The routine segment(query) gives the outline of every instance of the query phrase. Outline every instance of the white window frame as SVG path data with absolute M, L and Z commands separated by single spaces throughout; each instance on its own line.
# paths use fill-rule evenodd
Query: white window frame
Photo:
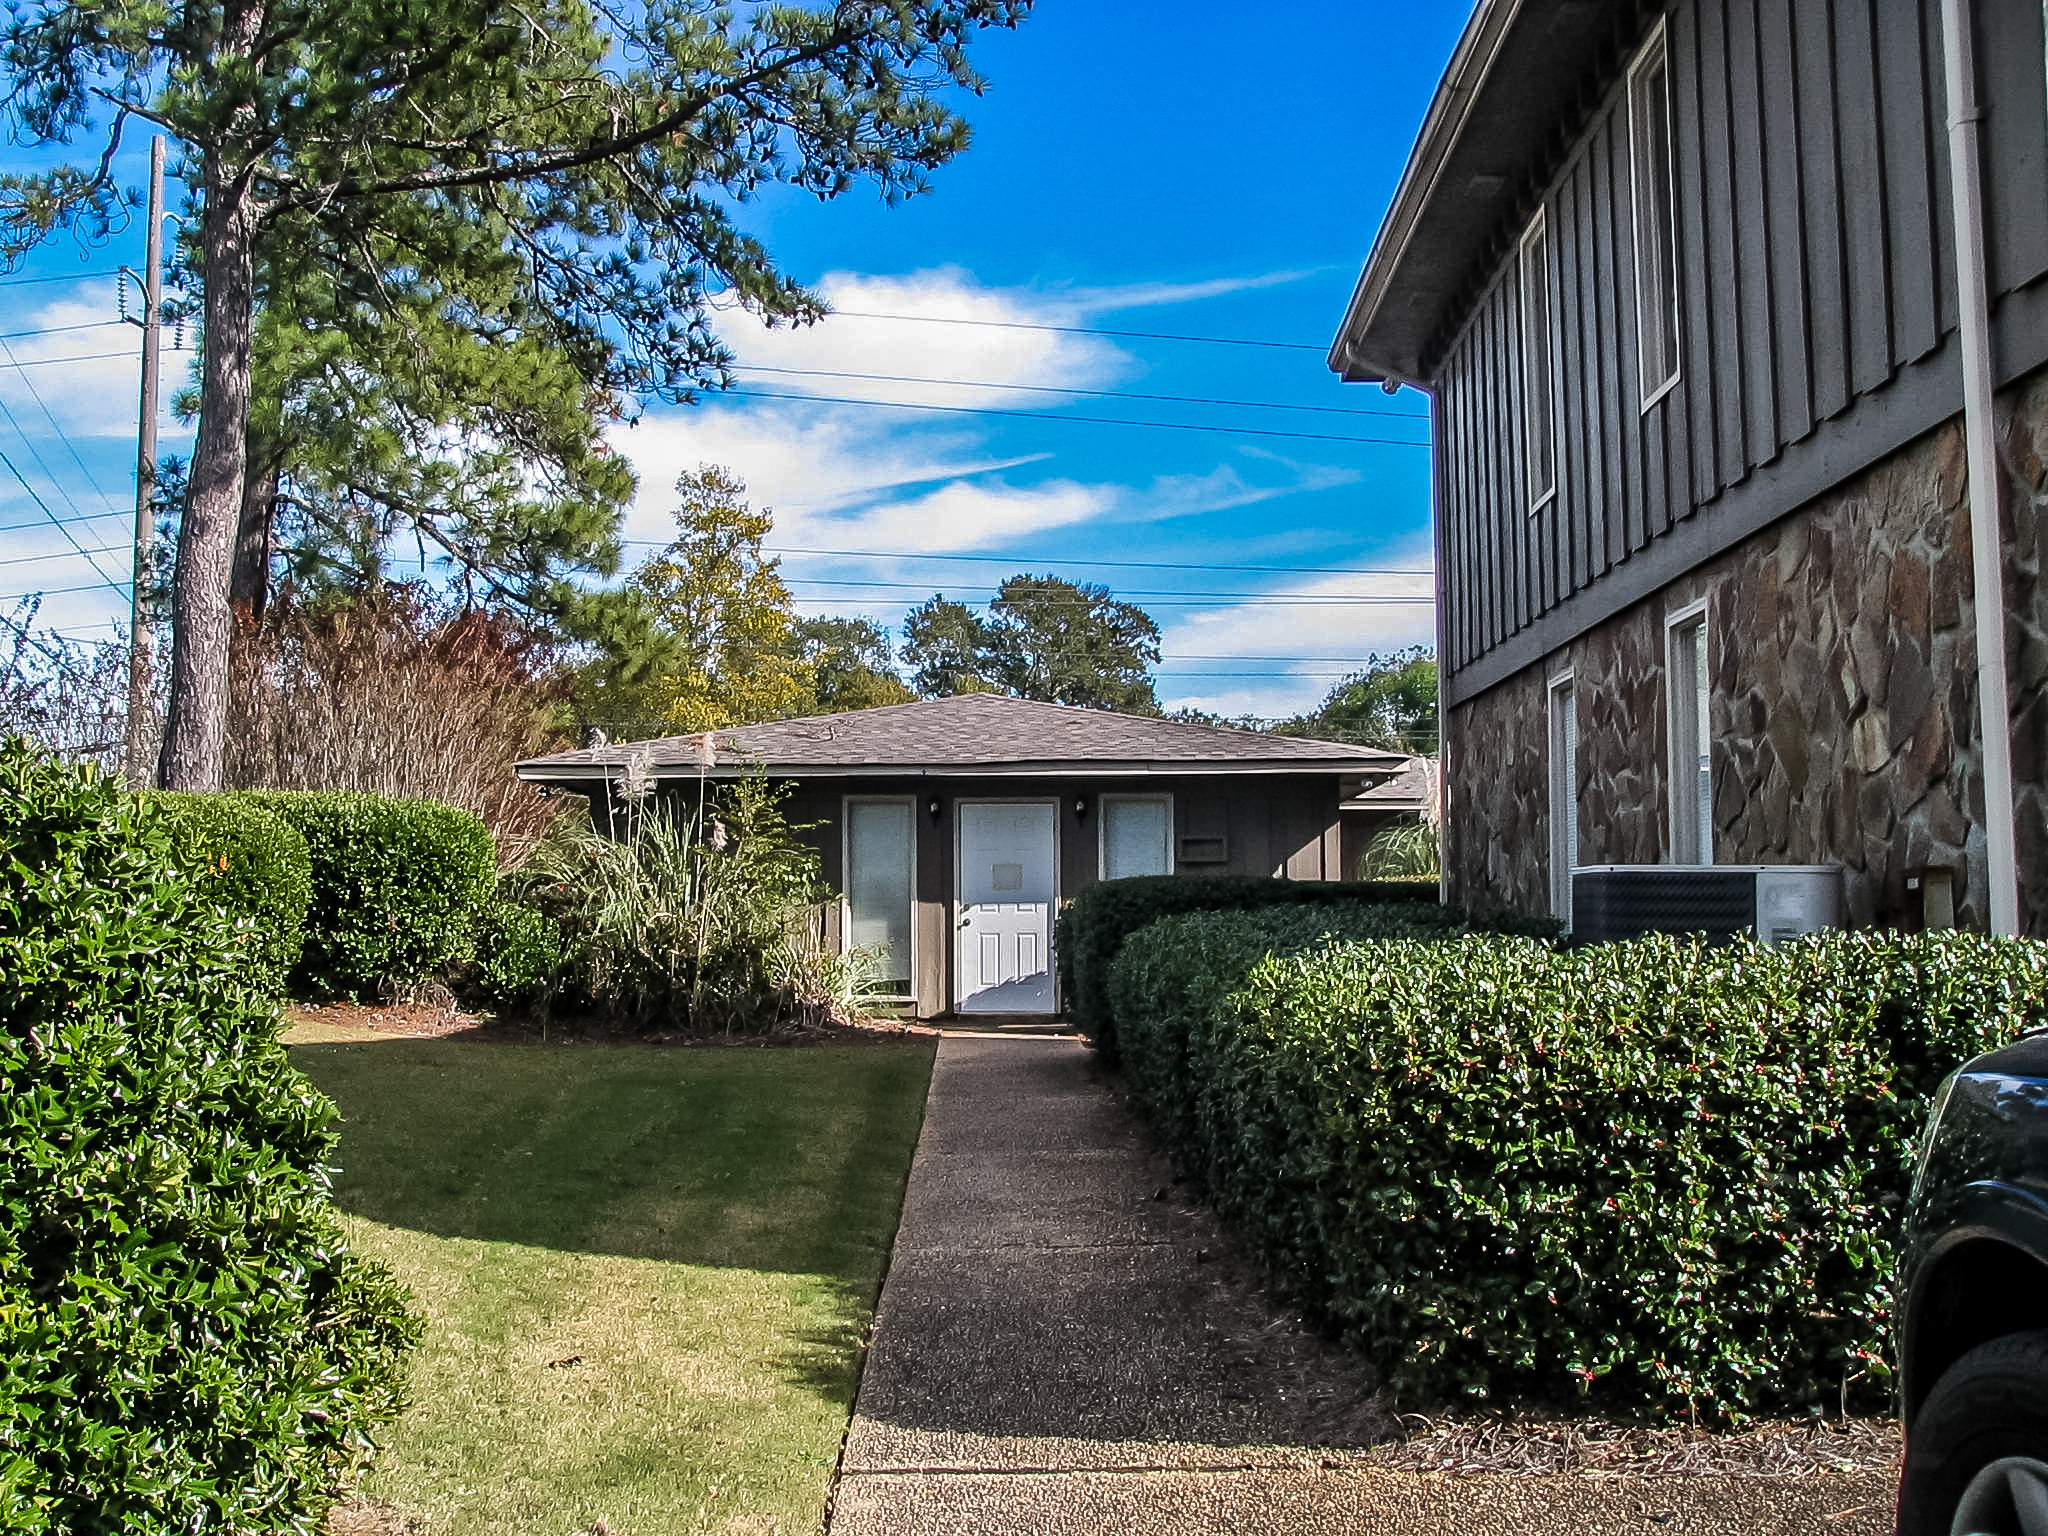
M 867 994 L 869 1000 L 880 1002 L 915 1002 L 919 973 L 918 967 L 919 951 L 917 912 L 917 886 L 920 807 L 918 797 L 898 795 L 846 795 L 842 797 L 841 838 L 840 953 L 845 954 L 853 948 L 851 899 L 852 861 L 852 810 L 856 804 L 900 804 L 909 807 L 909 934 L 908 975 L 910 990 L 903 994 Z
M 1578 865 L 1577 728 L 1574 671 L 1567 669 L 1549 677 L 1546 687 L 1546 706 L 1551 908 L 1569 933 L 1572 921 L 1572 873 Z
M 1711 666 L 1706 687 L 1693 700 L 1690 712 L 1697 737 L 1690 765 L 1682 765 L 1681 758 L 1686 742 L 1681 720 L 1682 686 L 1688 694 L 1697 680 L 1697 660 L 1693 676 L 1682 679 L 1678 660 L 1682 633 L 1697 630 L 1697 657 L 1709 657 L 1708 603 L 1703 599 L 1665 616 L 1666 721 L 1668 784 L 1668 824 L 1671 863 L 1707 865 L 1714 863 L 1711 768 L 1707 770 L 1707 797 L 1703 808 L 1700 795 L 1700 758 L 1710 753 Z M 1688 837 L 1681 838 L 1681 828 L 1687 829 Z
M 1110 879 L 1108 871 L 1108 809 L 1111 804 L 1150 802 L 1164 805 L 1166 812 L 1166 874 L 1177 873 L 1177 827 L 1173 794 L 1167 793 L 1151 794 L 1135 793 L 1107 793 L 1098 795 L 1096 809 L 1098 855 L 1098 880 Z
M 1560 429 L 1554 378 L 1555 297 L 1550 284 L 1546 211 L 1540 207 L 1519 241 L 1517 260 L 1523 383 L 1522 431 L 1530 494 L 1529 513 L 1534 516 L 1557 497 Z M 1534 324 L 1531 297 L 1535 282 L 1542 284 L 1542 325 Z M 1545 428 L 1540 431 L 1535 420 L 1534 391 L 1539 380 L 1544 403 Z M 1537 472 L 1540 465 L 1545 471 L 1545 482 L 1539 487 Z
M 1670 87 L 1671 73 L 1665 23 L 1660 19 L 1628 68 L 1624 105 L 1629 123 L 1639 390 L 1642 412 L 1647 412 L 1679 383 L 1683 367 L 1678 270 L 1676 169 Z M 1651 352 L 1644 346 L 1646 306 L 1651 300 L 1645 285 L 1646 253 L 1654 248 L 1645 238 L 1646 227 L 1660 211 L 1664 217 L 1670 260 L 1667 269 L 1656 277 L 1668 286 L 1669 314 L 1664 318 L 1671 353 L 1669 374 L 1653 377 Z M 1662 65 L 1665 175 L 1661 208 L 1646 207 L 1646 184 L 1649 179 L 1639 92 L 1642 76 Z

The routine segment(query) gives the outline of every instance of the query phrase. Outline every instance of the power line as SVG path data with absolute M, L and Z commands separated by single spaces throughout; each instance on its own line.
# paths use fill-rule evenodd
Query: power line
M 1112 594 L 1117 599 L 1142 598 L 1192 598 L 1204 601 L 1297 599 L 1319 601 L 1376 603 L 1417 601 L 1417 597 L 1404 594 L 1273 592 L 1191 592 L 1186 589 L 1128 589 Z M 931 583 L 878 580 L 836 580 L 791 577 L 790 584 L 812 587 L 903 590 L 922 591 L 929 589 Z M 1046 601 L 1060 605 L 1093 606 L 1093 600 L 1060 598 Z M 993 587 L 972 590 L 998 590 Z
M 116 510 L 102 513 L 86 514 L 68 518 L 54 518 L 50 520 L 55 525 L 61 527 L 106 520 L 117 517 L 126 519 L 133 515 L 127 511 Z M 19 531 L 40 525 L 32 521 L 23 523 L 0 524 L 0 533 Z
M 16 601 L 32 597 L 45 597 L 98 591 L 103 585 L 124 598 L 128 595 L 126 589 L 110 581 L 102 581 L 78 586 L 53 589 L 43 588 L 9 594 L 0 594 L 0 601 Z
M 106 585 L 118 592 L 125 591 L 84 548 L 31 485 L 12 460 L 0 454 L 0 459 L 37 505 L 59 529 L 68 543 L 83 556 Z M 29 453 L 59 494 L 76 513 L 80 510 L 51 471 L 34 444 L 23 431 L 4 399 L 0 399 L 0 414 L 21 438 Z
M 22 339 L 36 339 L 44 336 L 62 334 L 88 330 L 120 326 L 127 323 L 117 319 L 82 323 L 0 334 L 0 341 Z
M 98 278 L 118 277 L 118 269 L 107 271 L 94 271 L 68 275 L 57 275 L 21 278 L 0 278 L 0 287 L 11 287 L 80 282 Z
M 997 390 L 1233 408 L 1250 408 L 1397 419 L 1425 423 L 1428 417 L 1412 412 L 1265 401 L 1220 399 L 1127 391 L 879 374 L 836 370 L 791 368 L 745 365 L 743 372 L 805 377 L 833 378 L 920 385 Z
M 99 546 L 89 550 L 77 549 L 56 551 L 37 555 L 0 559 L 0 567 L 52 561 L 87 558 L 95 554 L 127 553 L 126 546 Z M 20 527 L 27 527 L 33 525 L 16 525 Z
M 1050 416 L 1042 412 L 1000 408 L 937 405 L 741 389 L 731 389 L 706 398 L 748 397 L 812 403 L 824 403 L 941 413 L 1025 418 L 1042 422 L 1095 424 L 1224 434 L 1228 435 L 1373 445 L 1398 446 L 1428 449 L 1432 444 L 1410 440 L 1302 432 L 1264 428 L 1242 428 L 1207 424 L 1149 421 L 1069 415 Z
M 910 559 L 936 561 L 1112 568 L 1319 575 L 1434 575 L 1433 568 L 1292 567 L 1244 564 L 1095 560 L 1000 554 L 949 554 L 908 551 L 805 549 L 783 546 L 763 546 L 768 552 L 780 555 L 849 558 Z M 627 544 L 665 547 L 673 541 L 627 540 Z
M 47 358 L 34 358 L 18 362 L 14 366 L 22 368 L 94 362 L 103 360 L 130 359 L 136 355 L 131 352 L 110 352 L 106 353 Z M 164 352 L 194 352 L 196 348 L 171 346 L 163 348 Z
M 99 484 L 56 418 L 4 338 L 0 338 L 0 355 L 22 375 L 22 382 L 69 455 L 95 493 L 111 508 L 113 503 L 104 488 Z
M 1437 599 L 1432 595 L 1351 597 L 1268 597 L 1259 595 L 1238 599 L 1192 596 L 1181 598 L 1157 598 L 1146 601 L 1145 608 L 1203 607 L 1226 606 L 1234 607 L 1397 606 L 1433 606 Z M 811 596 L 803 600 L 812 607 L 911 608 L 919 605 L 908 598 Z M 1062 602 L 1043 606 L 1070 606 L 1085 610 L 1090 604 Z
M 1156 340 L 1328 353 L 1325 345 L 1263 339 L 1221 337 L 1007 321 L 952 316 L 920 315 L 842 310 L 834 309 L 826 316 L 926 323 L 940 323 L 1066 334 L 1101 336 L 1128 339 Z

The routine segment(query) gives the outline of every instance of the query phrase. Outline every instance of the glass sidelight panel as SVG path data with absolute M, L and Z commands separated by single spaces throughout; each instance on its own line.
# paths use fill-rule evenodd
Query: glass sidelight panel
M 913 805 L 904 801 L 852 801 L 847 804 L 846 864 L 847 944 L 872 956 L 867 981 L 872 992 L 889 997 L 912 996 Z

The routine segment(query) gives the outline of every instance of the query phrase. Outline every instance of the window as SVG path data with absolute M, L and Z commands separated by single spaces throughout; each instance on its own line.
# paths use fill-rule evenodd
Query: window
M 1645 410 L 1669 389 L 1680 373 L 1673 166 L 1668 59 L 1661 22 L 1629 70 L 1628 88 L 1634 219 L 1636 295 L 1641 402 Z
M 1667 621 L 1668 732 L 1669 741 L 1671 858 L 1677 864 L 1712 864 L 1713 852 L 1709 717 L 1710 692 L 1705 612 L 1695 607 Z
M 1143 875 L 1158 875 L 1172 873 L 1172 803 L 1170 797 L 1107 795 L 1100 799 L 1100 875 L 1104 880 Z
M 912 915 L 914 843 L 914 806 L 910 800 L 850 800 L 846 802 L 845 835 L 846 947 L 868 956 L 862 983 L 871 995 L 898 999 L 913 996 Z
M 1552 911 L 1569 930 L 1571 924 L 1572 872 L 1577 864 L 1578 836 L 1577 818 L 1576 715 L 1572 675 L 1566 672 L 1549 683 L 1549 778 L 1550 878 Z
M 1520 258 L 1524 422 L 1531 511 L 1543 506 L 1556 489 L 1555 458 L 1556 426 L 1552 395 L 1551 296 L 1547 256 L 1547 236 L 1544 216 L 1540 211 L 1521 241 Z

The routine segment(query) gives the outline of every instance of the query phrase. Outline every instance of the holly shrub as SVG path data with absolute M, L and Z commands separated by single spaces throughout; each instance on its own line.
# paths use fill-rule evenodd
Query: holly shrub
M 488 829 L 475 814 L 438 802 L 390 799 L 358 792 L 256 791 L 236 797 L 280 814 L 306 838 L 311 859 L 313 894 L 307 918 L 305 947 L 292 982 L 305 995 L 360 997 L 428 976 L 471 952 L 475 921 L 495 888 L 495 847 Z
M 0 1531 L 25 1533 L 308 1532 L 316 1525 L 334 1487 L 400 1405 L 402 1353 L 417 1335 L 404 1298 L 385 1271 L 349 1254 L 330 1200 L 326 1163 L 334 1144 L 334 1107 L 290 1066 L 277 1038 L 277 1014 L 248 981 L 244 933 L 178 865 L 164 819 L 96 771 L 52 762 L 20 738 L 0 742 L 0 1223 Z
M 175 857 L 207 897 L 245 927 L 244 943 L 254 980 L 268 995 L 279 996 L 302 951 L 305 920 L 312 890 L 310 856 L 305 838 L 281 816 L 236 795 L 160 792 L 146 796 L 147 807 L 166 820 Z
M 1765 1412 L 1834 1412 L 1887 1405 L 1900 1217 L 1927 1112 L 1940 1079 L 1970 1057 L 2048 1021 L 2048 944 L 1962 935 L 1827 935 L 1774 948 L 1657 938 L 1564 951 L 1524 939 L 1474 936 L 1431 942 L 1321 936 L 1292 912 L 1168 917 L 1128 939 L 1110 983 L 1133 1096 L 1224 1217 L 1262 1249 L 1307 1309 L 1359 1341 L 1397 1392 L 1413 1401 L 1499 1395 L 1670 1407 L 1727 1420 Z
M 1204 910 L 1243 910 L 1300 904 L 1349 906 L 1391 901 L 1436 903 L 1436 882 L 1346 882 L 1298 881 L 1247 875 L 1131 877 L 1083 888 L 1060 915 L 1054 948 L 1066 1014 L 1109 1061 L 1118 1056 L 1116 1029 L 1108 996 L 1110 968 L 1126 936 L 1167 915 Z M 1446 917 L 1447 930 L 1460 925 Z

